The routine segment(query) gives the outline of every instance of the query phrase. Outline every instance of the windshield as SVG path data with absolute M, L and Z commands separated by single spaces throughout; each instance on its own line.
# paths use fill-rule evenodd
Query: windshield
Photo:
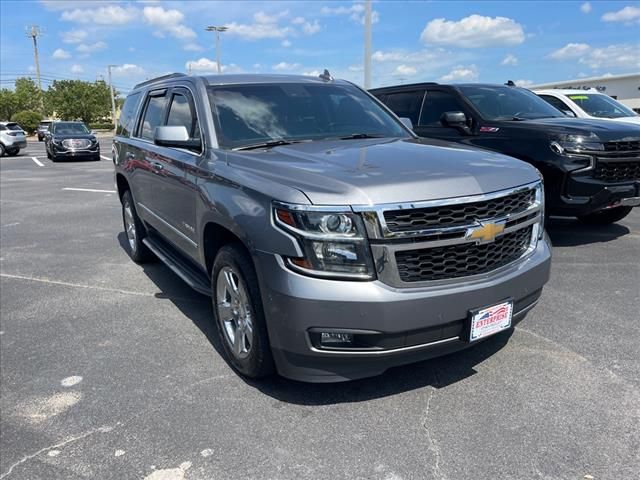
M 366 94 L 356 87 L 348 85 L 291 83 L 275 84 L 251 84 L 209 87 L 209 97 L 216 120 L 218 140 L 221 147 L 232 148 L 280 140 L 293 141 L 314 140 L 345 137 L 357 134 L 385 137 L 411 137 L 405 128 Z
M 78 123 L 58 123 L 53 125 L 53 133 L 63 135 L 84 134 L 88 134 L 89 132 L 87 128 L 84 124 Z
M 592 116 L 602 118 L 611 118 L 632 117 L 637 115 L 631 110 L 610 97 L 602 94 L 585 94 L 581 93 L 568 95 L 566 96 L 574 102 L 587 113 Z
M 490 120 L 513 120 L 555 117 L 565 117 L 562 113 L 532 92 L 524 89 L 505 86 L 492 86 L 488 87 L 478 86 L 461 86 L 460 89 L 467 99 L 471 101 L 485 119 Z
M 15 131 L 22 131 L 22 128 L 16 123 L 9 123 L 6 125 L 7 129 Z

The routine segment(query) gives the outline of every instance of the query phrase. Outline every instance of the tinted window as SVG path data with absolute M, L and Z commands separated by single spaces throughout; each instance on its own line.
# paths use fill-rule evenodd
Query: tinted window
M 316 140 L 326 138 L 336 138 L 357 134 L 367 134 L 385 137 L 410 137 L 409 133 L 389 114 L 360 89 L 351 85 L 299 83 L 234 85 L 209 87 L 209 96 L 215 116 L 219 144 L 227 149 L 279 139 L 296 140 Z
M 140 129 L 139 137 L 153 141 L 156 126 L 158 126 L 162 124 L 165 104 L 165 95 L 149 96 L 147 102 L 144 115 Z
M 6 127 L 4 125 L 0 124 L 0 131 L 2 131 L 6 130 Z
M 427 126 L 442 126 L 441 119 L 442 115 L 446 112 L 460 111 L 464 112 L 465 110 L 460 100 L 450 93 L 439 91 L 428 91 L 425 99 L 419 124 Z
M 399 117 L 405 117 L 410 119 L 414 125 L 417 125 L 424 96 L 424 91 L 413 91 L 409 92 L 401 92 L 388 94 L 384 103 Z
M 9 123 L 6 125 L 7 129 L 17 131 L 22 131 L 22 128 L 16 123 Z
M 135 123 L 135 114 L 137 110 L 141 96 L 140 92 L 129 95 L 126 99 L 122 108 L 117 128 L 117 135 L 130 136 L 130 135 Z
M 545 101 L 559 110 L 564 113 L 568 112 L 572 112 L 569 106 L 564 103 L 563 101 L 556 97 L 548 95 L 538 95 Z
M 521 88 L 505 86 L 460 86 L 459 88 L 467 99 L 472 102 L 486 120 L 513 120 L 563 116 L 560 112 L 531 91 Z
M 167 121 L 167 126 L 184 126 L 187 130 L 191 139 L 200 139 L 200 133 L 197 118 L 193 106 L 185 95 L 181 94 L 174 94 L 172 99 Z
M 60 135 L 87 134 L 90 132 L 85 125 L 81 123 L 61 122 L 59 123 L 54 123 L 51 128 L 52 129 L 52 133 Z
M 581 108 L 591 116 L 602 118 L 615 118 L 635 116 L 635 112 L 606 95 L 600 94 L 588 94 L 572 94 L 567 96 Z

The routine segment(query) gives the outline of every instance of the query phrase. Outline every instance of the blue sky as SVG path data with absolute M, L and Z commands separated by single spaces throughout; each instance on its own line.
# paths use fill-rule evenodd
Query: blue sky
M 10 87 L 12 78 L 34 72 L 32 41 L 24 35 L 26 25 L 38 24 L 45 34 L 39 39 L 43 87 L 54 79 L 73 78 L 92 80 L 106 76 L 106 65 L 114 63 L 114 85 L 124 93 L 139 81 L 172 71 L 215 72 L 214 34 L 203 30 L 207 24 L 227 25 L 230 29 L 221 36 L 222 67 L 224 72 L 316 74 L 327 67 L 334 76 L 363 83 L 363 3 L 350 1 L 123 1 L 1 1 L 0 6 L 0 86 Z M 560 80 L 640 71 L 640 2 L 484 1 L 373 1 L 373 86 L 422 81 L 456 82 L 465 81 L 501 82 L 511 79 L 525 85 Z

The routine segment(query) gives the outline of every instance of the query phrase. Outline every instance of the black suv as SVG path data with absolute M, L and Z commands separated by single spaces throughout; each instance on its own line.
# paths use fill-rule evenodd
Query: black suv
M 61 121 L 59 122 L 53 122 L 45 134 L 45 149 L 48 158 L 55 162 L 59 160 L 68 159 L 86 159 L 100 161 L 100 145 L 95 135 L 81 122 Z
M 599 120 L 569 118 L 528 90 L 510 85 L 460 84 L 455 86 L 432 83 L 422 83 L 375 89 L 371 92 L 399 116 L 410 119 L 418 136 L 436 138 L 476 146 L 506 154 L 532 164 L 540 170 L 545 180 L 548 213 L 552 215 L 575 216 L 590 223 L 607 224 L 623 219 L 634 206 L 640 206 L 640 126 Z

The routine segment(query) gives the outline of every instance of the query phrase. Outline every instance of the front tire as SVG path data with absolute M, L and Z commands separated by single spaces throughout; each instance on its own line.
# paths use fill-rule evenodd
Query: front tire
M 152 253 L 142 241 L 146 235 L 146 230 L 136 212 L 132 196 L 129 189 L 123 194 L 122 201 L 122 215 L 125 234 L 127 237 L 128 252 L 131 258 L 137 263 L 141 264 L 150 261 L 153 257 Z
M 275 370 L 269 341 L 257 277 L 250 256 L 240 244 L 231 244 L 222 247 L 215 258 L 212 270 L 212 285 L 214 318 L 227 359 L 233 368 L 241 374 L 250 378 L 261 378 L 271 375 Z
M 6 152 L 6 150 L 4 146 L 5 145 L 0 144 L 0 157 L 4 156 Z
M 631 211 L 633 207 L 627 206 L 621 206 L 595 212 L 583 216 L 577 217 L 581 222 L 594 225 L 608 225 L 619 221 L 626 217 Z

